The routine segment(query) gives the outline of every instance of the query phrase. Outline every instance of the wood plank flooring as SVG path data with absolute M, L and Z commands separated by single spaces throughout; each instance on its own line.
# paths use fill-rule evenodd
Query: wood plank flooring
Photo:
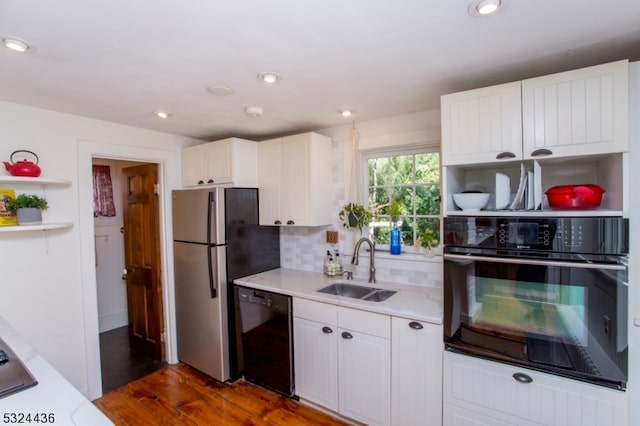
M 238 381 L 232 384 L 221 383 L 184 364 L 175 364 L 164 368 L 115 390 L 94 401 L 95 405 L 102 411 L 117 425 L 254 425 L 258 426 L 291 425 L 345 425 L 346 423 L 285 397 L 244 381 Z

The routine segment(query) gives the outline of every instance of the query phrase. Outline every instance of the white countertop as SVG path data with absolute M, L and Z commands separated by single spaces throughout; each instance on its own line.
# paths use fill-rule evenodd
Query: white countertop
M 4 319 L 0 316 L 0 337 L 7 343 L 38 382 L 35 386 L 10 395 L 0 399 L 0 423 L 18 423 L 19 418 L 12 422 L 10 416 L 7 421 L 4 420 L 6 415 L 26 416 L 30 413 L 32 418 L 37 414 L 41 416 L 53 414 L 54 422 L 34 421 L 28 422 L 23 420 L 22 424 L 43 423 L 52 423 L 56 425 L 97 425 L 114 425 L 104 414 L 75 388 L 43 358 L 32 349 L 26 342 Z
M 233 280 L 235 283 L 243 286 L 326 303 L 374 312 L 437 324 L 442 324 L 443 311 L 442 306 L 442 288 L 434 287 L 427 287 L 378 281 L 375 285 L 362 280 L 356 279 L 347 281 L 345 277 L 328 277 L 321 273 L 283 268 L 273 270 Z M 374 302 L 316 292 L 320 288 L 335 282 L 344 282 L 387 289 L 397 290 L 398 292 L 383 302 Z

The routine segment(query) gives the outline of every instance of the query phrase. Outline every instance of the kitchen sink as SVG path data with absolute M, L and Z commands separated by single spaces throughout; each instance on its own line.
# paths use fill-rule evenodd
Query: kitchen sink
M 394 290 L 378 289 L 371 287 L 347 283 L 338 282 L 319 289 L 318 292 L 340 296 L 370 301 L 379 302 L 384 301 L 396 293 Z

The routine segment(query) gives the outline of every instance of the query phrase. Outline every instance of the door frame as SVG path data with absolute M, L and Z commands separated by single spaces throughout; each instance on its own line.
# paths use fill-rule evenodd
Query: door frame
M 89 399 L 93 400 L 102 396 L 102 389 L 97 300 L 97 286 L 95 266 L 95 235 L 93 211 L 93 196 L 92 161 L 94 157 L 107 159 L 154 163 L 158 164 L 158 176 L 161 189 L 159 195 L 160 258 L 163 299 L 163 314 L 165 325 L 165 345 L 166 361 L 170 364 L 178 363 L 175 324 L 175 302 L 173 280 L 173 254 L 171 228 L 171 190 L 180 187 L 178 174 L 181 148 L 177 147 L 173 150 L 148 148 L 89 141 L 78 140 L 78 151 L 79 234 L 81 253 L 81 274 L 86 352 L 86 370 Z

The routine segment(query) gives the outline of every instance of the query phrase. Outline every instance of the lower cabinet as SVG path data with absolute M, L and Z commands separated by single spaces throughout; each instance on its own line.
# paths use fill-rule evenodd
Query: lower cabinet
M 294 356 L 296 384 L 296 394 L 300 397 L 330 409 L 350 418 L 371 425 L 390 425 L 391 359 L 390 339 L 391 333 L 390 316 L 335 306 L 329 304 L 294 298 Z
M 303 299 L 293 298 L 294 330 L 294 358 L 296 393 L 301 398 L 368 425 L 421 426 L 440 426 L 442 422 L 442 326 Z
M 442 375 L 443 333 L 442 326 L 398 317 L 392 317 L 392 393 L 392 424 L 400 426 L 411 425 L 434 426 L 442 424 Z
M 606 388 L 531 370 L 449 352 L 444 352 L 443 392 L 444 402 L 444 425 L 458 426 L 501 425 L 608 426 L 628 426 L 628 398 L 626 392 Z

